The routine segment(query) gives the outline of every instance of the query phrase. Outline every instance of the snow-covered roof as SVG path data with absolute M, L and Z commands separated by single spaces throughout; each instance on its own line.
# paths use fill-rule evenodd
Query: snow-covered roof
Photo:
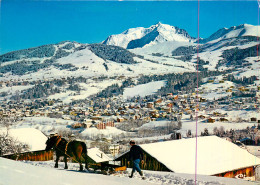
M 46 146 L 45 144 L 47 139 L 47 137 L 39 130 L 32 128 L 20 128 L 18 129 L 10 129 L 8 132 L 8 134 L 16 140 L 23 143 L 28 144 L 30 152 L 31 151 L 45 150 Z M 1 130 L 2 132 L 6 132 L 6 130 Z
M 111 158 L 107 156 L 104 152 L 101 151 L 97 148 L 91 148 L 87 150 L 87 153 L 89 157 L 97 163 L 105 162 L 113 160 Z
M 203 175 L 213 175 L 235 170 L 247 167 L 255 166 L 260 164 L 260 159 L 251 154 L 245 150 L 226 140 L 220 138 L 216 136 L 207 136 L 203 137 L 197 137 L 197 173 Z M 195 154 L 196 138 L 192 138 L 190 139 L 185 139 L 169 141 L 147 144 L 140 145 L 141 148 L 166 166 L 169 169 L 177 173 L 182 173 L 195 174 Z

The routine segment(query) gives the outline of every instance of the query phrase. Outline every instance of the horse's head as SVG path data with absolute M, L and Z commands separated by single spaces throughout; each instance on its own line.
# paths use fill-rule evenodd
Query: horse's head
M 46 142 L 46 146 L 45 150 L 47 151 L 52 149 L 53 147 L 57 146 L 57 144 L 59 140 L 61 137 L 57 135 L 51 135 Z

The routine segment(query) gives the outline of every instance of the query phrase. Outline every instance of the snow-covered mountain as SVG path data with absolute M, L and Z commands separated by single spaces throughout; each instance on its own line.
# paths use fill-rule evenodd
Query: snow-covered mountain
M 186 71 L 195 70 L 194 66 L 187 65 L 185 62 L 173 58 L 166 61 L 154 61 L 146 58 L 140 55 L 137 55 L 130 51 L 121 47 L 101 44 L 82 44 L 75 42 L 66 41 L 57 44 L 53 44 L 22 50 L 10 52 L 0 56 L 0 80 L 15 79 L 30 79 L 34 80 L 46 78 L 56 78 L 72 76 L 76 77 L 81 76 L 87 77 L 110 76 L 118 76 L 122 75 L 131 76 L 135 76 L 141 74 L 152 74 L 154 71 L 162 73 L 168 73 L 178 71 L 182 72 Z M 169 64 L 168 66 L 164 64 Z
M 148 45 L 153 45 L 167 41 L 189 42 L 193 42 L 195 40 L 183 29 L 165 24 L 163 24 L 159 22 L 159 23 L 153 25 L 148 28 L 138 27 L 140 28 L 132 28 L 127 30 L 120 34 L 114 35 L 109 36 L 106 40 L 102 42 L 103 44 L 110 45 L 120 46 L 128 49 L 141 48 Z
M 215 42 L 219 41 L 223 39 L 227 39 L 232 38 L 246 36 L 260 36 L 260 26 L 255 26 L 248 24 L 242 24 L 238 26 L 233 26 L 229 28 L 224 28 L 220 29 L 216 32 L 214 33 L 209 37 L 201 41 L 204 43 L 213 41 Z
M 74 99 L 82 99 L 97 93 L 114 84 L 121 85 L 124 79 L 131 78 L 137 78 L 141 75 L 166 74 L 173 73 L 193 72 L 196 71 L 197 54 L 197 44 L 195 39 L 190 36 L 186 31 L 169 25 L 159 23 L 148 28 L 132 28 L 118 35 L 113 35 L 103 42 L 105 44 L 85 44 L 67 41 L 7 53 L 0 56 L 0 81 L 11 81 L 24 80 L 32 84 L 21 85 L 13 87 L 5 86 L 0 91 L 0 95 L 6 98 L 11 97 L 17 92 L 22 92 L 35 87 L 36 81 L 40 80 L 67 79 L 66 83 L 62 84 L 58 83 L 59 88 L 52 87 L 52 91 L 47 91 L 43 94 L 52 98 L 58 97 L 68 102 Z M 199 71 L 233 69 L 246 76 L 259 75 L 259 62 L 257 62 L 257 45 L 259 42 L 256 36 L 260 35 L 257 31 L 259 27 L 250 25 L 244 24 L 242 25 L 221 29 L 208 38 L 202 41 L 199 46 Z M 77 78 L 82 77 L 85 79 L 84 84 L 82 80 L 77 81 L 78 87 L 69 86 L 70 78 Z M 74 95 L 74 91 L 79 91 L 82 93 Z M 42 87 L 38 87 L 37 92 L 42 91 Z M 102 80 L 97 81 L 100 76 Z M 34 97 L 41 97 L 41 94 Z M 124 49 L 126 48 L 135 48 L 133 49 Z

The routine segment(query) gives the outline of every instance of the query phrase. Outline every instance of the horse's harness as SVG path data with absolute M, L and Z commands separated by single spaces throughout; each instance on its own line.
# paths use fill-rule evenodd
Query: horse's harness
M 64 152 L 60 149 L 57 147 L 59 143 L 60 143 L 62 139 L 61 136 L 58 136 L 57 139 L 55 146 L 55 150 L 56 149 L 68 156 L 70 158 L 74 158 L 72 159 L 79 163 L 76 159 L 76 158 L 71 157 L 68 153 L 67 155 L 67 150 L 68 146 L 71 141 L 67 142 L 65 149 L 65 152 Z

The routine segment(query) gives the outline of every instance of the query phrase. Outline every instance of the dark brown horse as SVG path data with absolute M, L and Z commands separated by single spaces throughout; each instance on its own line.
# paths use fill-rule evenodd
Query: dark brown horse
M 85 143 L 80 141 L 72 141 L 68 142 L 63 138 L 60 137 L 62 136 L 54 135 L 50 137 L 49 137 L 47 141 L 46 142 L 46 148 L 45 150 L 47 151 L 53 148 L 55 150 L 56 154 L 56 159 L 55 168 L 58 168 L 58 163 L 60 156 L 64 156 L 65 168 L 66 169 L 68 169 L 67 162 L 67 158 L 72 158 L 72 159 L 80 164 L 80 171 L 83 171 L 82 159 L 82 157 L 85 162 L 85 168 L 88 169 L 87 158 L 87 148 Z

